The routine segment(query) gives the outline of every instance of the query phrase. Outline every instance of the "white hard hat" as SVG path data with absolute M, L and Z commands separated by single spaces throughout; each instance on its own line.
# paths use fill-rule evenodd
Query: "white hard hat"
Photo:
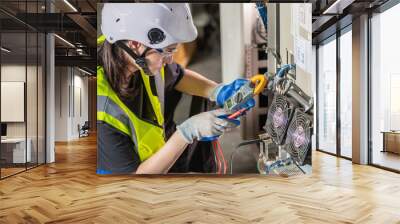
M 102 22 L 101 26 L 102 32 L 105 36 L 108 42 L 113 43 L 119 40 L 134 40 L 139 42 L 150 48 L 163 48 L 176 43 L 181 43 L 193 41 L 197 36 L 197 30 L 194 25 L 190 11 L 187 3 L 105 3 L 102 12 Z

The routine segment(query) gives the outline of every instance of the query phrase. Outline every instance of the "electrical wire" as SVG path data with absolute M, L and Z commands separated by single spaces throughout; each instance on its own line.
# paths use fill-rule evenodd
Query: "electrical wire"
M 232 114 L 228 116 L 228 119 L 235 119 L 241 115 L 248 109 L 245 108 L 243 108 L 239 110 Z
M 214 152 L 218 151 L 219 155 L 217 157 L 219 167 L 218 170 L 219 175 L 221 172 L 221 159 L 222 157 L 223 170 L 223 174 L 226 174 L 227 168 L 227 163 L 224 156 L 221 145 L 220 144 L 218 140 L 219 139 L 217 139 L 213 141 L 213 144 Z M 255 87 L 254 93 L 258 95 L 260 91 L 256 91 L 259 86 L 260 88 L 264 88 L 265 85 L 267 80 L 265 80 L 265 78 L 263 75 L 259 75 L 252 78 L 251 80 L 253 83 L 253 78 L 255 78 L 254 81 L 255 82 L 259 81 L 260 83 L 258 84 L 261 84 L 257 87 Z M 241 116 L 246 113 L 246 111 L 250 108 L 243 108 L 233 113 L 226 118 L 230 119 L 235 119 Z M 231 156 L 231 174 L 232 172 L 232 154 Z M 264 79 L 260 80 L 259 76 Z
M 256 2 L 256 7 L 262 20 L 263 24 L 265 28 L 265 30 L 268 30 L 267 26 L 268 22 L 268 15 L 267 8 L 264 2 L 262 1 L 258 1 L 260 2 Z
M 221 145 L 220 144 L 218 140 L 214 140 L 213 142 L 212 140 L 212 146 L 214 154 L 214 158 L 216 169 L 216 173 L 219 174 L 226 174 L 227 168 L 227 163 L 224 156 Z M 223 172 L 222 170 L 223 168 Z
M 211 145 L 213 151 L 214 159 L 214 163 L 215 171 L 217 174 L 217 163 L 218 165 L 217 154 L 216 153 L 213 145 Z
M 260 139 L 253 139 L 255 140 L 251 140 L 245 141 L 237 145 L 235 149 L 232 153 L 230 159 L 230 174 L 233 174 L 233 160 L 234 156 L 240 149 L 244 149 L 245 148 L 240 148 L 243 146 L 252 144 L 256 144 L 262 142 L 262 140 Z
M 217 174 L 222 174 L 222 168 L 223 170 L 223 174 L 226 174 L 227 168 L 227 163 L 224 156 L 221 145 L 220 144 L 218 140 L 218 139 L 212 141 L 212 146 L 214 154 L 214 160 Z M 246 110 L 245 108 L 242 109 L 228 116 L 228 119 L 234 119 L 238 117 L 243 114 Z
M 214 154 L 215 160 L 216 161 L 215 164 L 215 172 L 218 173 L 219 171 L 219 167 L 218 163 L 219 161 L 217 153 L 215 147 L 214 141 L 212 141 L 212 149 Z
M 218 164 L 218 167 L 216 172 L 217 174 L 221 174 L 221 162 L 220 158 L 218 154 L 218 148 L 217 150 L 216 141 L 218 140 L 214 140 L 213 142 L 212 140 L 213 148 L 214 152 L 216 156 Z
M 226 174 L 227 164 L 224 156 L 223 153 L 221 146 L 218 140 L 214 141 L 216 142 L 217 148 L 219 152 L 222 159 L 223 169 L 223 174 Z

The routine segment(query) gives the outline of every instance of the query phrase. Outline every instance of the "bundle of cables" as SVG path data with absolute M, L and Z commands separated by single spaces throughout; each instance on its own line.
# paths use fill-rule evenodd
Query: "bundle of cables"
M 220 144 L 218 139 L 217 139 L 213 141 L 212 142 L 212 146 L 214 153 L 214 158 L 216 170 L 217 175 L 218 174 L 226 174 L 227 168 L 227 163 L 224 156 L 221 145 Z M 235 119 L 242 115 L 246 112 L 246 108 L 243 108 L 228 116 L 227 118 L 230 119 Z
M 213 142 L 212 140 L 212 146 L 214 153 L 214 158 L 216 170 L 216 174 L 226 174 L 227 164 L 225 159 L 223 153 L 222 149 L 218 140 L 214 140 Z
M 240 86 L 233 95 L 230 96 L 224 103 L 224 110 L 230 115 L 224 115 L 220 117 L 226 119 L 230 120 L 234 120 L 241 116 L 245 114 L 247 110 L 250 110 L 255 104 L 253 97 L 261 93 L 264 88 L 267 84 L 267 78 L 263 75 L 259 74 L 254 76 Z M 227 163 L 224 157 L 218 138 L 216 138 L 212 143 L 214 153 L 215 157 L 215 161 L 216 173 L 221 174 L 226 174 L 227 168 Z

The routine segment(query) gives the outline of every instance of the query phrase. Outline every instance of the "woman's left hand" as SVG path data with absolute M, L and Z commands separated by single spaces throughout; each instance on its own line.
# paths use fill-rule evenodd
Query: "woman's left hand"
M 220 84 L 214 88 L 209 97 L 209 100 L 214 101 L 215 101 L 218 106 L 223 107 L 225 102 L 233 95 L 244 85 L 250 81 L 246 79 L 237 79 L 232 82 L 233 83 L 227 84 Z M 254 99 L 251 99 L 244 103 L 243 108 L 249 109 L 253 107 L 254 107 L 255 103 Z

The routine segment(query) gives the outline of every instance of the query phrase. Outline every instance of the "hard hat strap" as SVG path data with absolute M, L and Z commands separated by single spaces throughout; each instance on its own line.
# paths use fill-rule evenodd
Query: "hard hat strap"
M 152 49 L 147 47 L 146 48 L 143 53 L 139 56 L 135 53 L 133 52 L 131 48 L 130 48 L 125 44 L 121 41 L 117 41 L 115 44 L 122 49 L 135 60 L 135 62 L 147 75 L 151 76 L 153 75 L 150 71 L 147 64 L 145 57 L 146 53 Z

